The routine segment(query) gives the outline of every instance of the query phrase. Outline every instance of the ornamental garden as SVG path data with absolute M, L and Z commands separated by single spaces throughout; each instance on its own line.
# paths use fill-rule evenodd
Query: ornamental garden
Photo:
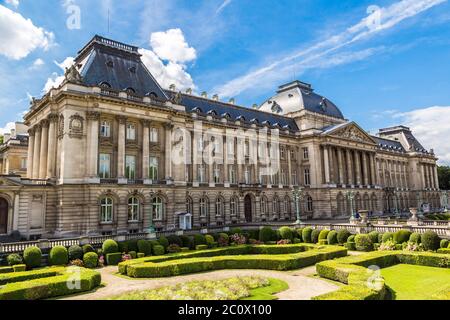
M 0 267 L 0 300 L 34 300 L 54 298 L 95 298 L 96 293 L 115 285 L 113 280 L 103 284 L 101 275 L 110 272 L 116 280 L 132 282 L 136 279 L 155 281 L 177 277 L 177 283 L 133 291 L 125 289 L 119 294 L 107 296 L 109 300 L 231 300 L 254 299 L 261 300 L 278 299 L 277 295 L 291 290 L 290 283 L 276 277 L 310 267 L 313 271 L 311 278 L 336 285 L 336 289 L 313 297 L 314 300 L 366 300 L 419 299 L 450 300 L 450 242 L 431 231 L 420 234 L 405 230 L 389 233 L 352 234 L 344 229 L 336 230 L 284 227 L 276 230 L 267 227 L 255 230 L 233 229 L 226 233 L 185 236 L 172 235 L 153 240 L 132 240 L 121 242 L 106 240 L 99 249 L 91 245 L 65 247 L 55 246 L 48 252 L 43 252 L 37 247 L 28 247 L 20 254 L 12 254 L 6 257 L 7 266 Z M 235 276 L 223 279 L 200 279 L 206 273 L 227 270 L 254 270 L 251 276 Z M 259 270 L 272 270 L 275 276 L 268 276 L 264 273 L 258 274 Z M 306 291 L 313 288 L 304 287 Z

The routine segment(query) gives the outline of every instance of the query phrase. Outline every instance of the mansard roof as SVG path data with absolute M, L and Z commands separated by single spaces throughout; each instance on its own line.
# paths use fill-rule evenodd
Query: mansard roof
M 377 141 L 379 148 L 384 150 L 391 151 L 395 151 L 404 153 L 406 151 L 403 147 L 401 143 L 398 141 L 387 139 L 376 136 L 372 136 L 373 139 Z
M 97 86 L 104 85 L 118 91 L 124 91 L 129 90 L 140 96 L 145 96 L 153 93 L 160 99 L 167 100 L 164 90 L 160 86 L 143 63 L 137 47 L 132 46 L 98 36 L 96 36 L 78 53 L 78 57 L 75 60 L 76 65 L 82 77 L 84 84 L 91 86 Z

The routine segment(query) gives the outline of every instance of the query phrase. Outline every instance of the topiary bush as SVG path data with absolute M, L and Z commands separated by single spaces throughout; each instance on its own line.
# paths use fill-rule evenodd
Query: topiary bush
M 380 245 L 383 241 L 382 240 L 384 233 L 379 233 L 378 236 L 378 241 L 377 241 Z
M 414 243 L 419 244 L 421 243 L 421 235 L 418 233 L 412 233 L 410 237 L 409 241 Z
M 209 235 L 205 235 L 206 244 L 211 248 L 212 245 L 215 241 L 213 236 Z
M 292 241 L 294 237 L 294 233 L 293 230 L 289 227 L 283 227 L 279 229 L 280 238 L 284 240 L 290 240 Z
M 259 240 L 265 243 L 269 242 L 270 241 L 276 241 L 277 238 L 276 233 L 272 228 L 268 227 L 264 227 L 260 230 L 259 235 Z
M 342 229 L 337 232 L 337 240 L 340 245 L 342 245 L 346 243 L 348 239 L 351 235 L 351 233 L 346 229 Z
M 49 254 L 49 264 L 53 266 L 63 266 L 67 265 L 69 260 L 68 255 L 68 251 L 65 247 L 61 246 L 56 246 L 51 249 L 51 250 Z
M 379 234 L 377 231 L 373 231 L 368 234 L 368 235 L 372 243 L 373 244 L 378 243 L 379 235 Z
M 324 229 L 320 231 L 318 239 L 319 241 L 322 240 L 327 240 L 328 235 L 330 231 L 331 230 Z
M 11 254 L 7 256 L 7 262 L 9 266 L 22 265 L 23 263 L 23 258 L 18 254 Z
M 94 252 L 88 252 L 83 255 L 83 262 L 85 267 L 91 269 L 97 268 L 98 264 L 98 255 Z
M 196 250 L 207 250 L 208 248 L 208 246 L 206 245 L 197 245 L 196 248 Z
M 219 248 L 220 247 L 225 247 L 229 245 L 229 238 L 228 234 L 224 233 L 220 233 L 217 240 Z M 195 245 L 194 248 L 192 249 L 195 249 Z
M 442 239 L 440 242 L 440 248 L 448 248 L 450 242 L 448 241 L 450 240 Z
M 334 245 L 338 243 L 338 232 L 334 230 L 333 230 L 329 232 L 327 236 L 327 243 L 330 245 Z
M 311 237 L 313 229 L 311 227 L 307 227 L 302 230 L 302 238 L 303 242 L 308 243 L 312 243 L 312 239 Z
M 177 253 L 181 252 L 181 247 L 179 245 L 175 244 L 171 244 L 167 249 L 167 252 L 170 253 Z
M 85 254 L 89 252 L 96 252 L 92 245 L 88 244 L 82 246 L 83 252 L 83 254 Z
M 103 243 L 102 248 L 103 254 L 106 255 L 113 253 L 117 253 L 119 252 L 119 248 L 117 242 L 111 239 L 108 239 Z
M 193 238 L 185 235 L 183 235 L 179 237 L 182 241 L 182 247 L 190 248 L 193 249 L 194 247 L 194 243 Z
M 163 246 L 159 245 L 156 245 L 152 247 L 153 255 L 158 256 L 164 255 L 165 253 L 165 248 Z
M 382 237 L 382 241 L 383 243 L 388 241 L 391 240 L 393 241 L 394 239 L 394 234 L 391 232 L 387 232 L 385 233 L 384 233 Z
M 311 233 L 311 242 L 314 244 L 318 243 L 319 237 L 321 231 L 318 229 L 314 229 Z
M 355 242 L 355 239 L 356 235 L 350 235 L 347 240 L 347 242 Z
M 108 265 L 112 266 L 117 265 L 121 262 L 122 262 L 122 253 L 118 252 L 114 252 L 116 253 L 110 253 L 106 254 L 106 261 L 107 265 Z
M 249 239 L 253 239 L 258 240 L 259 238 L 259 234 L 260 230 L 258 229 L 253 229 L 248 231 L 249 233 Z M 218 240 L 217 238 L 216 241 Z
M 204 235 L 200 234 L 195 234 L 194 237 L 194 246 L 202 245 L 206 245 L 206 239 Z
M 26 248 L 23 254 L 24 261 L 28 268 L 36 268 L 41 266 L 42 254 L 40 248 L 33 246 L 31 247 Z
M 129 253 L 129 251 L 133 251 L 137 252 L 138 251 L 138 247 L 137 242 L 138 244 L 138 239 L 134 239 L 127 241 L 128 251 Z
M 396 232 L 395 232 L 393 237 L 394 241 L 398 244 L 402 244 L 409 241 L 410 235 L 411 237 L 411 232 L 408 230 L 400 230 Z
M 143 253 L 146 256 L 150 256 L 152 251 L 152 246 L 150 242 L 142 239 L 137 242 L 138 250 L 139 253 Z
M 373 249 L 373 244 L 368 234 L 359 234 L 355 236 L 355 240 L 356 250 L 359 251 L 366 251 L 364 252 L 372 251 Z
M 69 247 L 68 251 L 69 261 L 76 260 L 82 260 L 83 258 L 83 250 L 80 246 L 76 245 Z
M 167 249 L 170 244 L 167 238 L 163 236 L 161 236 L 158 240 L 159 244 L 164 247 L 165 251 Z
M 296 230 L 297 236 L 296 234 L 296 238 L 298 238 L 300 242 L 303 242 L 302 234 L 303 230 L 303 228 L 300 228 Z
M 181 238 L 179 236 L 175 235 L 169 235 L 167 238 L 167 239 L 169 243 L 169 245 L 175 244 L 179 246 L 180 247 L 184 246 L 183 245 L 183 242 Z

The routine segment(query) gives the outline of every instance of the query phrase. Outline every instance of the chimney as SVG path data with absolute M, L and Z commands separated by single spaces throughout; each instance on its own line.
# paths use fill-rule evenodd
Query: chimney
M 176 91 L 176 85 L 175 84 L 171 84 L 169 87 L 169 90 L 174 91 Z
M 192 95 L 192 90 L 193 89 L 189 88 L 186 90 L 186 94 L 191 95 Z
M 229 101 L 229 103 L 234 105 L 235 103 L 235 98 L 231 98 Z
M 253 104 L 252 108 L 254 109 L 258 109 L 258 104 Z
M 201 93 L 201 97 L 206 98 L 208 98 L 208 95 L 206 91 L 205 91 Z
M 11 129 L 11 138 L 14 139 L 16 138 L 16 129 Z
M 218 94 L 214 94 L 216 95 L 213 95 L 212 99 L 216 101 L 220 100 L 219 99 L 219 98 Z

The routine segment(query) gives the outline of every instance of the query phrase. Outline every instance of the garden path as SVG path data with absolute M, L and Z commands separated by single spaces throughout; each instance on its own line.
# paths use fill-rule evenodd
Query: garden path
M 63 298 L 69 300 L 102 300 L 128 292 L 153 289 L 164 286 L 175 285 L 184 282 L 203 280 L 218 280 L 240 276 L 252 276 L 257 275 L 263 277 L 280 279 L 288 283 L 289 289 L 276 295 L 281 300 L 310 300 L 312 297 L 337 290 L 339 287 L 327 281 L 311 277 L 315 272 L 315 266 L 307 268 L 285 272 L 266 270 L 224 270 L 166 278 L 152 279 L 128 279 L 117 275 L 117 267 L 107 267 L 99 270 L 102 277 L 102 282 L 105 286 L 98 289 L 94 292 Z

